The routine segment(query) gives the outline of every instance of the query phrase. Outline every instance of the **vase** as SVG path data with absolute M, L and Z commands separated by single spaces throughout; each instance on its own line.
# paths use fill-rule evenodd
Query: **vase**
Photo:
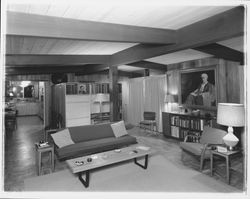
M 232 132 L 228 132 L 227 135 L 226 134 L 223 138 L 224 143 L 228 146 L 229 146 L 229 149 L 232 150 L 234 146 L 236 146 L 239 141 L 239 140 Z

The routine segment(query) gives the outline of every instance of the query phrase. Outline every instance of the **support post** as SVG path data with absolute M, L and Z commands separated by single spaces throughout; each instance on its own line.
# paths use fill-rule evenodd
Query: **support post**
M 118 81 L 118 71 L 117 66 L 111 66 L 113 67 L 109 67 L 109 82 L 110 100 L 110 120 L 113 121 L 119 121 L 120 117 L 119 116 L 119 105 L 118 107 L 119 101 L 118 103 L 119 98 Z
M 144 69 L 144 77 L 151 75 L 150 74 L 150 70 L 148 69 Z

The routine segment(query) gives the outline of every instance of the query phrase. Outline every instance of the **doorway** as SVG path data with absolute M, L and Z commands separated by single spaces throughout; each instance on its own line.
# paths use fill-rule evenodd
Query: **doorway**
M 45 113 L 45 81 L 6 81 L 5 86 L 5 114 L 4 112 L 5 118 L 5 130 L 15 130 L 18 125 L 18 118 L 21 117 L 35 116 L 39 117 L 45 127 L 46 116 Z

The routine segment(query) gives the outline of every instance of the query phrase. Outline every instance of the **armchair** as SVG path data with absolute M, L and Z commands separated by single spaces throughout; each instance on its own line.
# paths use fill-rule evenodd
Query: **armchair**
M 223 139 L 222 139 L 226 134 L 227 132 L 222 130 L 209 127 L 204 127 L 204 130 L 201 136 L 199 137 L 195 135 L 187 135 L 184 140 L 184 142 L 181 142 L 180 145 L 183 151 L 189 152 L 195 156 L 200 158 L 200 171 L 202 171 L 203 167 L 204 160 L 210 158 L 210 150 L 212 146 L 217 145 L 222 145 L 223 143 Z M 189 139 L 190 137 L 195 138 L 191 140 L 199 141 L 197 142 L 190 142 Z

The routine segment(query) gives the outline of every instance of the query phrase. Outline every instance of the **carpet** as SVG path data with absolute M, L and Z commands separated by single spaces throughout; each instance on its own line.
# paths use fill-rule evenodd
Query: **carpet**
M 136 165 L 131 161 L 126 162 L 98 169 L 90 172 L 90 186 L 86 189 L 77 178 L 77 175 L 72 174 L 69 169 L 41 176 L 30 178 L 24 180 L 24 191 L 79 191 L 106 191 L 110 192 L 121 191 L 147 191 L 152 192 L 156 191 L 159 192 L 221 192 L 223 193 L 240 192 L 239 190 L 192 169 L 183 166 L 175 165 L 162 156 L 157 154 L 149 157 L 149 162 L 148 169 L 145 170 Z

